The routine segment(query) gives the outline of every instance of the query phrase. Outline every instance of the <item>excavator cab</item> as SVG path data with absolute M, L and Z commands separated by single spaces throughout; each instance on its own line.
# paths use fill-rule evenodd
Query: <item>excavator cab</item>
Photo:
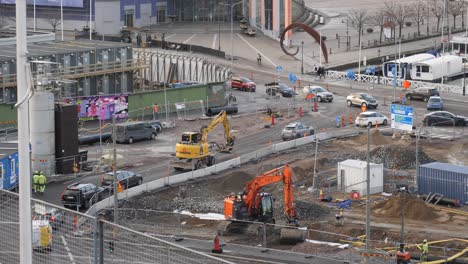
M 181 142 L 184 144 L 197 144 L 199 141 L 200 143 L 201 136 L 202 135 L 198 132 L 186 132 L 182 134 L 181 138 Z
M 270 193 L 260 193 L 257 198 L 258 200 L 259 198 L 259 205 L 257 209 L 256 207 L 257 218 L 259 221 L 269 223 L 273 223 L 275 222 L 273 216 L 273 206 L 274 200 Z

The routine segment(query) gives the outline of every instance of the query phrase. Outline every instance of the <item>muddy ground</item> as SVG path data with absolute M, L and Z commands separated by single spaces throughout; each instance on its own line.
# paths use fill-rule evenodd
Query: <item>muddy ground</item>
M 351 208 L 345 210 L 345 226 L 335 225 L 335 215 L 338 211 L 334 202 L 328 203 L 319 201 L 317 193 L 312 193 L 307 188 L 311 186 L 315 159 L 314 155 L 315 147 L 309 145 L 265 158 L 205 179 L 167 188 L 158 192 L 154 192 L 126 201 L 122 206 L 127 225 L 138 230 L 152 233 L 212 239 L 216 235 L 219 222 L 160 212 L 189 211 L 193 213 L 223 213 L 223 199 L 228 194 L 241 192 L 245 184 L 257 175 L 276 167 L 288 164 L 293 168 L 293 175 L 295 203 L 300 219 L 300 224 L 310 230 L 307 238 L 331 242 L 346 243 L 345 241 L 365 234 L 364 222 L 365 206 L 362 201 L 354 202 Z M 406 209 L 405 218 L 408 227 L 405 242 L 416 243 L 426 239 L 433 240 L 444 239 L 466 233 L 466 224 L 468 216 L 455 214 L 439 206 L 436 208 L 426 205 L 421 199 L 414 196 L 406 196 L 402 201 L 395 190 L 384 190 L 393 193 L 393 197 L 373 196 L 372 221 L 380 225 L 372 228 L 371 239 L 383 241 L 399 241 L 400 237 L 399 233 L 401 214 L 400 204 L 404 204 Z M 330 186 L 336 176 L 336 166 L 338 162 L 348 159 L 358 159 L 365 160 L 367 136 L 361 135 L 357 137 L 320 143 L 316 162 L 319 187 Z M 415 145 L 414 138 L 393 139 L 374 130 L 371 135 L 372 162 L 383 163 L 385 168 L 412 173 L 415 168 Z M 434 161 L 449 162 L 460 164 L 468 164 L 468 154 L 464 146 L 468 145 L 468 140 L 457 141 L 421 140 L 420 162 L 425 163 Z M 336 247 L 320 246 L 308 243 L 303 243 L 293 246 L 279 245 L 279 230 L 269 229 L 267 242 L 269 247 L 292 250 L 306 253 L 337 254 L 344 251 Z M 263 243 L 262 237 L 257 226 L 252 226 L 243 234 L 224 236 L 224 241 L 255 246 Z M 282 185 L 278 183 L 267 186 L 264 191 L 272 193 L 276 200 L 274 205 L 277 223 L 284 224 Z M 339 199 L 345 198 L 350 195 L 331 189 L 324 195 Z M 461 242 L 449 242 L 444 245 L 454 248 L 463 248 L 468 246 Z M 446 230 L 446 232 L 431 232 L 435 230 Z M 382 242 L 374 246 L 386 246 Z

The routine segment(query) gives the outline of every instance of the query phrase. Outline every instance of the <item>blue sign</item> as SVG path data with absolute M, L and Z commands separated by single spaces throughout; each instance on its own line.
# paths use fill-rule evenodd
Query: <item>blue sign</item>
M 346 79 L 350 80 L 354 80 L 355 76 L 355 72 L 352 70 L 347 70 L 346 75 Z
M 372 75 L 370 74 L 375 75 L 376 73 L 376 67 L 374 66 L 369 66 L 371 67 L 367 67 L 365 71 L 367 73 L 365 74 Z
M 408 131 L 412 131 L 413 127 L 413 120 L 414 110 L 412 106 L 408 106 L 402 105 L 392 104 L 390 108 L 391 116 L 391 126 L 392 128 L 404 130 Z
M 289 80 L 290 82 L 295 83 L 297 80 L 297 76 L 294 74 L 290 73 L 288 74 Z
M 36 0 L 35 3 L 36 6 L 55 6 L 60 8 L 61 4 L 65 7 L 77 7 L 82 8 L 83 6 L 83 0 Z M 0 0 L 0 4 L 16 4 L 16 0 Z M 29 5 L 34 5 L 34 0 L 26 0 L 28 6 Z
M 335 120 L 337 124 L 340 124 L 340 121 L 341 119 L 338 115 Z
M 279 65 L 276 67 L 276 71 L 280 73 L 283 71 L 283 67 Z

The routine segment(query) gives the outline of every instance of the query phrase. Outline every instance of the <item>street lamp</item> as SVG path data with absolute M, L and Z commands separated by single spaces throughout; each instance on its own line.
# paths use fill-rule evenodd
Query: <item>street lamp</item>
M 304 63 L 303 58 L 304 60 L 303 51 L 304 41 L 301 41 L 301 48 L 302 52 L 301 61 L 301 78 L 304 73 Z
M 240 1 L 232 4 L 220 3 L 219 4 L 221 5 L 230 6 L 230 13 L 231 31 L 230 35 L 231 47 L 231 67 L 233 63 L 233 10 L 234 6 L 242 3 L 244 1 Z

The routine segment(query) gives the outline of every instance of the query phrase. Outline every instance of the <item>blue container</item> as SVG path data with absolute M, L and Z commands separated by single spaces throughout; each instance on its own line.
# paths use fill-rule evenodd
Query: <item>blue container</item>
M 0 174 L 4 177 L 0 177 L 0 189 L 8 190 L 12 190 L 17 186 L 18 182 L 18 174 L 19 176 L 18 169 L 19 169 L 17 144 L 7 143 L 0 143 Z
M 420 165 L 417 177 L 418 183 L 418 190 L 420 194 L 437 193 L 442 194 L 448 198 L 460 200 L 463 205 L 468 203 L 468 166 L 463 166 L 437 162 L 427 163 L 429 164 Z

